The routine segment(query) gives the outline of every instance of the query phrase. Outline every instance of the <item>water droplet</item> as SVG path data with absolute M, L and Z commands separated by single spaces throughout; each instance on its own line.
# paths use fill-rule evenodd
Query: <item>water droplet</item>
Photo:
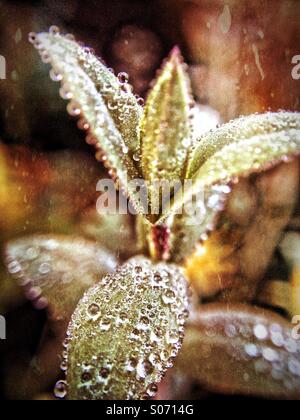
M 99 328 L 101 328 L 99 329 L 103 331 L 107 331 L 109 330 L 111 326 L 111 322 L 110 319 L 106 318 L 103 318 L 100 322 Z
M 171 304 L 175 302 L 176 295 L 175 294 L 172 290 L 168 290 L 162 295 L 162 299 L 163 303 L 167 304 Z
M 143 106 L 144 106 L 145 101 L 144 100 L 142 97 L 139 97 L 137 100 L 138 105 Z
M 100 309 L 99 305 L 98 305 L 94 303 L 92 303 L 88 308 L 88 314 L 92 319 L 96 319 L 99 315 L 100 313 Z
M 63 77 L 60 73 L 53 69 L 51 69 L 49 73 L 49 75 L 52 81 L 57 82 L 58 82 L 62 81 Z
M 158 390 L 158 386 L 154 383 L 153 383 L 149 385 L 146 392 L 147 392 L 147 393 L 150 397 L 154 397 L 157 394 Z
M 28 39 L 30 43 L 34 44 L 36 40 L 36 33 L 32 32 L 30 32 L 28 36 Z
M 49 29 L 49 33 L 53 35 L 58 35 L 60 32 L 60 30 L 58 26 L 54 25 L 52 25 Z
M 255 326 L 253 330 L 255 337 L 259 340 L 266 340 L 268 337 L 268 331 L 266 327 L 263 325 L 259 324 Z
M 285 349 L 290 353 L 296 353 L 297 351 L 297 343 L 296 341 L 292 339 L 288 339 L 284 344 Z
M 119 83 L 122 84 L 128 83 L 129 77 L 127 73 L 125 72 L 120 72 L 117 77 L 118 77 Z
M 72 116 L 75 117 L 75 116 L 79 116 L 81 112 L 80 107 L 74 102 L 70 102 L 67 106 L 67 111 L 71 117 Z
M 75 36 L 73 34 L 69 33 L 65 35 L 65 37 L 66 39 L 71 41 L 75 41 Z
M 270 362 L 274 362 L 278 360 L 278 353 L 274 350 L 271 348 L 265 348 L 262 353 L 263 357 L 268 361 Z
M 62 86 L 59 91 L 59 93 L 62 99 L 67 100 L 68 100 L 72 99 L 73 95 L 68 89 L 66 86 Z
M 83 372 L 82 377 L 81 375 L 81 380 L 83 383 L 90 382 L 92 378 L 92 376 L 90 372 Z
M 65 372 L 67 369 L 68 365 L 66 360 L 63 360 L 61 363 L 60 367 L 63 372 Z
M 134 154 L 133 156 L 133 160 L 137 162 L 141 161 L 140 160 L 140 156 L 138 154 Z
M 108 378 L 110 372 L 109 369 L 105 368 L 102 368 L 99 373 L 102 378 L 104 379 Z
M 38 270 L 40 274 L 44 275 L 48 274 L 51 270 L 51 268 L 50 264 L 46 263 L 42 263 L 39 268 L 39 270 Z
M 237 333 L 237 329 L 234 324 L 229 324 L 225 326 L 225 334 L 229 337 L 231 338 L 236 337 Z
M 138 363 L 137 368 L 137 374 L 139 377 L 144 379 L 153 372 L 154 368 L 150 361 L 142 361 Z
M 244 349 L 247 355 L 251 357 L 257 357 L 258 355 L 258 349 L 256 345 L 251 343 L 250 343 L 245 345 Z
M 8 264 L 8 272 L 11 274 L 16 274 L 20 272 L 21 272 L 21 268 L 20 264 L 16 261 L 14 261 Z
M 65 398 L 65 397 L 67 393 L 67 384 L 66 382 L 61 380 L 56 383 L 54 390 L 54 394 L 56 398 L 60 398 L 61 399 Z
M 300 362 L 293 358 L 289 360 L 288 364 L 289 370 L 292 374 L 296 376 L 300 376 Z

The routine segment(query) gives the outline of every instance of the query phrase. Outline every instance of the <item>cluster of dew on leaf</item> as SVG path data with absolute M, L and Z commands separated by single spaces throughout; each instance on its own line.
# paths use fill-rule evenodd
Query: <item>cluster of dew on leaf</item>
M 254 172 L 260 172 L 300 153 L 300 132 L 299 113 L 284 113 L 259 115 L 238 119 L 205 135 L 198 141 L 193 141 L 193 132 L 190 119 L 191 101 L 190 84 L 178 49 L 173 50 L 154 84 L 143 110 L 143 100 L 134 96 L 125 73 L 115 76 L 90 50 L 75 42 L 71 35 L 61 36 L 57 27 L 50 27 L 50 34 L 30 34 L 29 39 L 38 50 L 44 62 L 52 65 L 51 80 L 62 82 L 61 97 L 71 101 L 67 108 L 70 115 L 80 117 L 78 126 L 88 132 L 86 141 L 96 147 L 96 157 L 103 162 L 116 182 L 128 196 L 137 213 L 142 213 L 135 191 L 130 190 L 124 179 L 140 178 L 149 181 L 164 179 L 171 181 L 178 177 L 182 180 L 191 179 L 194 183 L 184 196 L 174 197 L 169 214 L 162 216 L 159 207 L 157 215 L 140 219 L 140 230 L 148 252 L 158 264 L 144 258 L 130 261 L 87 292 L 77 306 L 69 325 L 62 364 L 67 380 L 57 382 L 55 392 L 58 397 L 75 399 L 153 398 L 166 369 L 172 365 L 182 343 L 184 323 L 187 316 L 187 290 L 184 277 L 180 268 L 169 263 L 176 261 L 180 264 L 201 238 L 206 240 L 208 231 L 213 230 L 230 192 L 232 184 Z M 176 215 L 177 206 L 192 201 L 194 192 L 205 190 L 207 194 L 203 207 L 202 220 L 191 220 L 190 215 Z
M 89 399 L 96 399 L 100 397 L 108 399 L 123 399 L 150 398 L 154 396 L 157 384 L 162 378 L 166 369 L 171 368 L 182 344 L 184 333 L 184 326 L 187 315 L 188 301 L 186 283 L 181 271 L 178 267 L 161 263 L 153 266 L 148 259 L 138 258 L 130 261 L 117 269 L 113 275 L 106 276 L 84 296 L 73 315 L 67 334 L 68 338 L 65 343 L 66 349 L 64 353 L 63 367 L 72 366 L 67 371 L 67 382 L 61 381 L 56 385 L 56 392 L 60 395 L 69 389 L 68 396 L 72 399 L 84 398 Z M 76 363 L 78 359 L 85 362 Z

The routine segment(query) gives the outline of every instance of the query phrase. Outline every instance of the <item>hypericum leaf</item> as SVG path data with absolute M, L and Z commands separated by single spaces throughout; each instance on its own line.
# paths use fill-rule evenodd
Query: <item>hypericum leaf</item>
M 49 33 L 30 34 L 30 40 L 39 51 L 43 60 L 53 66 L 49 74 L 53 80 L 62 82 L 60 93 L 64 99 L 72 99 L 67 108 L 70 115 L 84 117 L 79 122 L 79 127 L 89 131 L 87 142 L 94 145 L 99 150 L 97 155 L 111 171 L 111 175 L 118 179 L 125 190 L 128 186 L 126 180 L 136 179 L 141 175 L 137 164 L 140 152 L 139 125 L 142 109 L 126 84 L 126 79 L 124 75 L 120 76 L 120 80 L 94 56 L 91 50 L 82 47 L 68 36 L 60 35 L 55 28 L 51 28 Z M 130 197 L 138 209 L 138 203 L 136 203 L 133 194 Z
M 299 154 L 300 150 L 300 113 L 280 112 L 282 113 L 267 113 L 263 115 L 256 115 L 238 119 L 206 134 L 200 140 L 189 167 L 188 176 L 192 177 L 191 187 L 186 188 L 183 197 L 179 194 L 175 199 L 171 207 L 171 214 L 182 209 L 188 209 L 191 205 L 193 211 L 189 212 L 184 211 L 180 214 L 171 217 L 168 223 L 172 226 L 173 242 L 171 255 L 176 255 L 176 262 L 190 253 L 196 243 L 200 238 L 205 239 L 206 233 L 215 227 L 219 215 L 224 208 L 228 195 L 231 190 L 231 185 L 239 179 L 266 170 Z M 182 248 L 179 256 L 178 249 L 179 243 Z
M 203 306 L 188 325 L 183 347 L 180 353 L 175 366 L 180 371 L 208 389 L 217 392 L 277 398 L 300 398 L 300 351 L 299 342 L 292 338 L 292 326 L 284 319 L 272 312 L 246 305 L 232 305 L 215 304 Z
M 182 343 L 188 303 L 186 282 L 181 270 L 175 266 L 162 263 L 154 265 L 147 259 L 140 257 L 131 260 L 113 274 L 103 278 L 99 283 L 88 291 L 78 305 L 74 313 L 67 333 L 68 339 L 66 361 L 67 365 L 66 382 L 59 382 L 56 387 L 56 394 L 63 397 L 67 390 L 67 398 L 71 400 L 82 399 L 141 399 L 153 397 L 157 389 L 157 385 L 167 368 L 173 366 L 173 361 Z
M 97 246 L 94 242 L 78 237 L 72 237 L 55 235 L 34 235 L 10 241 L 6 246 L 5 254 L 8 272 L 18 280 L 21 285 L 25 288 L 27 296 L 38 309 L 47 307 L 50 317 L 54 319 L 69 319 L 83 293 L 100 279 L 104 275 L 114 270 L 117 264 L 116 260 L 111 254 Z
M 171 53 L 148 96 L 141 125 L 142 163 L 143 178 L 151 183 L 161 180 L 166 181 L 174 180 L 179 181 L 184 179 L 186 171 L 189 153 L 192 143 L 190 113 L 190 109 L 192 101 L 190 83 L 179 49 L 176 46 Z M 150 192 L 155 194 L 156 185 L 152 185 Z M 159 208 L 154 207 L 158 214 Z

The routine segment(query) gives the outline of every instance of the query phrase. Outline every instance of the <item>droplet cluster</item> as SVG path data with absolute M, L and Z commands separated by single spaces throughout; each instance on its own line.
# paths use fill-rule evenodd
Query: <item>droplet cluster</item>
M 200 137 L 189 166 L 189 176 L 194 176 L 196 172 L 203 174 L 203 181 L 211 183 L 229 180 L 233 177 L 265 169 L 266 164 L 273 164 L 297 153 L 299 149 L 299 140 L 300 120 L 299 113 L 287 112 L 273 113 L 269 112 L 261 115 L 257 114 L 236 119 Z
M 231 388 L 235 392 L 247 392 L 255 395 L 291 396 L 300 394 L 300 341 L 293 338 L 291 326 L 282 318 L 270 312 L 248 306 L 237 306 L 208 305 L 204 311 L 198 313 L 193 324 L 197 332 L 197 337 L 192 345 L 187 334 L 185 345 L 189 347 L 183 349 L 182 354 L 187 350 L 192 358 L 194 353 L 198 353 L 196 364 L 208 361 L 212 369 L 220 369 L 219 382 L 216 386 Z M 198 380 L 204 382 L 208 381 L 211 385 L 215 384 L 214 372 L 207 370 L 204 377 L 200 366 L 198 370 Z M 219 360 L 214 359 L 218 355 Z
M 39 309 L 50 307 L 53 312 L 52 316 L 70 316 L 82 294 L 105 274 L 114 270 L 117 264 L 116 260 L 106 251 L 97 247 L 94 243 L 81 238 L 45 235 L 37 235 L 19 239 L 9 242 L 6 248 L 6 264 L 8 271 L 25 289 L 27 298 L 32 301 L 35 307 Z
M 147 259 L 138 256 L 122 266 L 113 274 L 105 277 L 83 297 L 73 315 L 67 334 L 64 364 L 68 366 L 66 374 L 68 399 L 144 399 L 153 397 L 157 390 L 156 384 L 161 380 L 167 368 L 171 367 L 184 338 L 184 326 L 188 313 L 187 285 L 181 271 L 178 267 L 161 263 L 154 265 Z M 61 393 L 61 382 L 59 382 L 58 397 Z
M 209 234 L 215 227 L 217 223 L 219 214 L 224 210 L 227 199 L 231 191 L 231 186 L 226 184 L 214 185 L 209 188 L 200 185 L 195 184 L 190 190 L 185 192 L 183 201 L 175 203 L 172 212 L 177 211 L 177 204 L 182 208 L 181 214 L 175 214 L 171 222 L 172 226 L 171 233 L 171 237 L 169 254 L 172 261 L 179 263 L 192 253 L 196 245 L 207 240 Z
M 145 179 L 153 181 L 162 179 L 165 180 L 184 180 L 188 155 L 192 145 L 193 136 L 192 129 L 193 126 L 189 117 L 192 115 L 190 110 L 193 105 L 190 83 L 187 73 L 186 65 L 184 64 L 178 48 L 174 48 L 169 57 L 165 62 L 152 89 L 149 93 L 141 126 L 141 134 L 143 147 L 142 160 L 143 175 Z M 156 185 L 152 185 L 152 189 L 151 194 L 155 194 Z
M 127 73 L 121 73 L 117 76 L 105 66 L 101 60 L 95 56 L 92 50 L 74 41 L 73 37 L 66 35 L 61 35 L 57 27 L 51 27 L 49 33 L 29 34 L 29 40 L 36 48 L 40 54 L 43 61 L 51 65 L 50 77 L 53 81 L 61 82 L 60 94 L 63 99 L 70 100 L 67 106 L 67 110 L 70 116 L 80 118 L 78 126 L 87 132 L 87 143 L 96 147 L 96 159 L 101 160 L 118 186 L 128 193 L 125 180 L 139 177 L 138 165 L 140 153 L 139 122 L 142 114 L 141 99 L 134 96 L 128 83 L 128 77 Z M 134 207 L 138 204 L 133 202 Z M 134 160 L 133 156 L 139 158 Z

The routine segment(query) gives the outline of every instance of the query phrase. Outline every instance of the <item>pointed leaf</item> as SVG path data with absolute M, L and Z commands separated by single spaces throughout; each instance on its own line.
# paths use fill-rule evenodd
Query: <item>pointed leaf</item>
M 172 51 L 152 89 L 149 94 L 146 104 L 141 126 L 142 160 L 142 167 L 144 179 L 151 182 L 162 180 L 166 181 L 173 180 L 179 181 L 183 179 L 186 171 L 187 163 L 192 141 L 190 115 L 190 108 L 192 100 L 190 93 L 190 84 L 183 60 L 177 47 Z
M 53 66 L 49 74 L 53 80 L 62 82 L 60 93 L 64 99 L 72 99 L 67 108 L 71 116 L 83 116 L 78 126 L 89 131 L 87 139 L 88 144 L 94 144 L 98 151 L 97 155 L 111 171 L 111 175 L 115 177 L 127 192 L 127 178 L 134 179 L 141 175 L 134 159 L 140 153 L 139 130 L 138 124 L 143 110 L 137 103 L 137 99 L 118 80 L 93 54 L 90 50 L 82 47 L 67 36 L 62 36 L 52 28 L 49 33 L 30 34 L 30 38 L 34 45 L 39 51 L 43 60 Z M 139 204 L 135 202 L 133 193 L 131 197 L 134 206 L 139 209 Z
M 180 195 L 174 199 L 170 213 L 182 213 L 171 217 L 168 223 L 172 224 L 173 240 L 173 253 L 178 261 L 191 252 L 197 242 L 201 239 L 205 239 L 208 232 L 215 227 L 221 212 L 224 208 L 233 183 L 241 178 L 264 171 L 299 154 L 300 150 L 300 113 L 295 113 L 283 112 L 279 113 L 270 113 L 242 118 L 229 123 L 218 129 L 212 131 L 201 138 L 189 168 L 188 175 L 193 177 L 191 186 L 185 189 L 183 197 Z M 178 256 L 178 242 L 185 247 Z M 180 211 L 188 209 L 191 205 L 193 211 Z
M 79 300 L 87 289 L 97 282 L 101 277 L 115 268 L 117 263 L 113 256 L 106 251 L 96 246 L 94 242 L 78 237 L 43 235 L 36 235 L 10 241 L 6 246 L 6 263 L 8 271 L 25 289 L 27 297 L 32 300 L 35 307 L 40 308 L 47 307 L 51 318 L 68 320 L 73 312 Z
M 79 303 L 73 315 L 68 331 L 67 361 L 68 367 L 66 377 L 69 400 L 80 399 L 141 399 L 153 397 L 157 389 L 156 385 L 161 379 L 167 368 L 172 366 L 173 360 L 181 346 L 184 323 L 187 315 L 187 286 L 181 270 L 175 266 L 163 264 L 154 265 L 147 259 L 140 257 L 129 261 L 112 275 L 105 277 L 94 287 L 90 289 Z M 64 382 L 59 382 L 56 389 L 64 389 Z
M 229 162 L 233 172 L 242 172 L 246 170 L 259 170 L 261 165 L 265 164 L 277 157 L 281 158 L 282 152 L 279 146 L 273 148 L 275 149 L 270 151 L 270 146 L 271 140 L 267 141 L 264 136 L 269 134 L 285 136 L 284 135 L 294 134 L 294 130 L 300 130 L 300 117 L 299 113 L 293 112 L 283 112 L 273 113 L 269 112 L 264 114 L 256 114 L 236 119 L 200 137 L 191 157 L 188 168 L 187 177 L 192 178 L 201 167 L 212 157 L 217 153 L 224 155 L 221 161 L 225 161 L 229 157 L 225 154 L 236 147 L 241 148 L 245 141 L 245 151 L 249 151 L 249 148 L 254 147 L 255 155 L 250 161 L 247 166 L 245 157 L 241 155 L 241 162 L 237 161 L 238 153 L 234 162 Z M 283 149 L 285 153 L 292 152 L 295 145 L 291 145 L 291 150 Z M 261 144 L 262 148 L 260 152 L 258 149 Z M 225 178 L 232 174 L 227 173 Z M 230 149 L 225 148 L 231 145 Z M 259 159 L 257 155 L 261 155 Z
M 300 398 L 300 353 L 299 342 L 293 339 L 291 325 L 281 317 L 269 311 L 245 305 L 228 305 L 216 304 L 205 306 L 195 315 L 187 329 L 183 347 L 174 367 L 212 392 L 278 398 Z

